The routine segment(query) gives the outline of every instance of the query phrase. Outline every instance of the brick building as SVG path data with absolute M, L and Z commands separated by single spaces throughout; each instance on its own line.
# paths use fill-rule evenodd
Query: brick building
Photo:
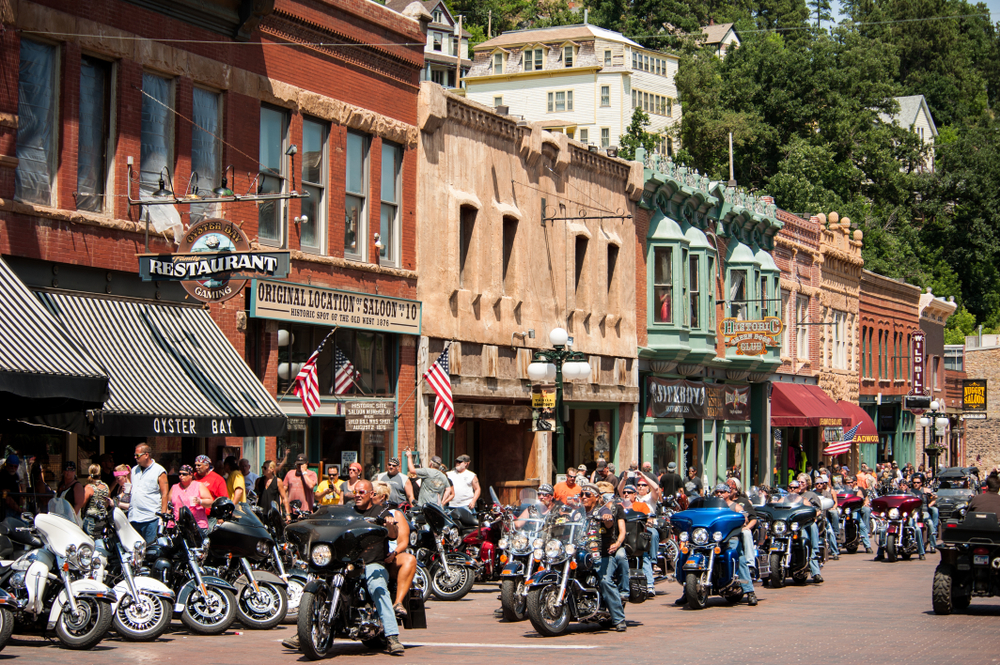
M 862 274 L 860 296 L 860 345 L 861 377 L 859 403 L 875 422 L 880 440 L 874 452 L 863 445 L 863 460 L 870 465 L 874 462 L 896 461 L 901 466 L 907 463 L 918 464 L 914 415 L 903 408 L 903 398 L 911 389 L 912 359 L 911 355 L 912 335 L 919 327 L 920 288 L 864 270 Z
M 345 399 L 398 404 L 415 386 L 415 358 L 420 308 L 416 302 L 415 197 L 417 158 L 416 104 L 428 16 L 407 17 L 367 0 L 170 3 L 117 0 L 22 2 L 4 3 L 0 105 L 0 254 L 72 331 L 69 303 L 93 306 L 94 328 L 111 330 L 133 343 L 136 365 L 111 376 L 110 393 L 127 400 L 128 388 L 156 386 L 150 398 L 177 398 L 160 413 L 136 403 L 130 424 L 102 430 L 100 411 L 77 423 L 73 433 L 47 441 L 52 466 L 63 456 L 83 463 L 109 451 L 118 463 L 131 461 L 131 446 L 148 439 L 161 463 L 190 462 L 195 454 L 244 454 L 257 466 L 263 459 L 303 451 L 314 464 L 357 457 L 371 464 L 412 441 L 415 421 L 412 401 L 387 432 L 346 432 Z M 382 318 L 344 317 L 318 363 L 322 403 L 314 417 L 305 419 L 299 399 L 288 394 L 289 380 L 332 328 L 314 324 L 317 309 L 306 306 L 265 313 L 255 300 L 269 284 L 252 280 L 234 299 L 209 305 L 197 303 L 175 281 L 141 282 L 136 255 L 145 251 L 148 214 L 153 222 L 148 251 L 167 255 L 193 221 L 218 216 L 242 229 L 254 249 L 288 250 L 291 266 L 285 285 L 306 302 L 340 300 L 384 312 L 390 306 L 406 307 L 416 325 L 406 329 Z M 272 396 L 241 406 L 227 379 L 210 381 L 182 346 L 209 345 L 208 338 L 228 340 L 231 348 L 210 348 L 219 358 L 235 351 L 253 373 Z M 201 332 L 181 327 L 153 337 L 172 357 L 170 368 L 156 366 L 128 322 L 113 319 L 122 302 L 174 319 L 197 316 Z M 135 206 L 127 199 L 171 190 L 174 196 L 205 194 L 225 185 L 239 195 L 309 193 L 309 198 L 193 205 Z M 207 403 L 207 413 L 233 416 L 236 428 L 195 426 L 186 391 Z M 335 348 L 349 359 L 358 374 L 343 394 L 334 395 Z M 254 402 L 273 418 L 274 400 L 291 420 L 284 435 L 284 417 L 264 427 L 247 412 Z M 172 207 L 179 217 L 159 212 Z
M 921 464 L 929 464 L 926 450 L 931 443 L 944 449 L 937 462 L 952 466 L 951 461 L 958 458 L 957 444 L 962 438 L 960 415 L 962 411 L 961 391 L 956 398 L 954 388 L 950 389 L 945 361 L 944 333 L 947 320 L 957 308 L 953 297 L 948 300 L 934 296 L 929 287 L 920 297 L 919 305 L 920 329 L 925 333 L 925 375 L 931 398 L 939 402 L 941 411 L 947 414 L 949 423 L 945 428 L 921 427 L 918 419 L 920 449 L 917 455 Z

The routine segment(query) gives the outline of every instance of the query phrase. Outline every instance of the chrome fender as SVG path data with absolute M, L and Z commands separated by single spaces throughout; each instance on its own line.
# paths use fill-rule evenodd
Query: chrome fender
M 101 599 L 113 605 L 117 599 L 115 591 L 103 584 L 90 579 L 79 579 L 71 582 L 70 587 L 75 598 L 82 598 L 87 597 Z M 47 626 L 49 631 L 54 629 L 57 622 L 63 611 L 68 604 L 67 588 L 63 587 L 58 594 L 50 612 Z
M 137 590 L 141 592 L 146 591 L 155 596 L 167 599 L 173 604 L 175 594 L 169 587 L 162 582 L 153 578 L 142 576 L 134 577 L 134 583 Z M 131 595 L 127 581 L 121 580 L 113 589 L 117 599 L 113 602 L 113 609 L 117 610 L 119 604 L 124 598 L 132 596 Z

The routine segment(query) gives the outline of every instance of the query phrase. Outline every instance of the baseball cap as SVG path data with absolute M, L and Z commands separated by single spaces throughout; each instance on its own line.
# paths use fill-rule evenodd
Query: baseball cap
M 587 466 L 584 464 L 580 464 L 577 468 L 578 471 L 586 472 L 587 470 Z
M 637 492 L 637 487 L 633 484 L 628 484 L 623 488 L 623 492 L 633 492 L 633 493 Z
M 608 464 L 604 459 L 597 461 L 596 466 L 599 470 L 608 466 Z
M 541 484 L 536 492 L 540 494 L 546 493 L 544 494 L 553 494 L 554 491 L 552 485 L 548 484 Z
M 672 462 L 668 463 L 667 468 L 670 471 L 674 471 L 677 469 L 677 465 L 675 462 Z
M 16 454 L 10 454 L 6 459 L 6 464 L 10 466 L 16 466 L 20 465 L 20 460 Z
M 77 467 L 75 462 L 71 461 L 65 461 L 62 466 L 63 470 L 71 470 L 76 471 Z
M 393 457 L 388 460 L 388 464 L 398 466 L 400 466 L 400 459 L 396 457 Z
M 456 459 L 456 463 L 467 463 L 471 462 L 471 458 L 467 455 L 464 454 L 459 456 Z
M 308 463 L 308 459 L 306 455 L 302 453 L 301 453 L 297 455 L 295 462 L 296 465 L 304 464 Z

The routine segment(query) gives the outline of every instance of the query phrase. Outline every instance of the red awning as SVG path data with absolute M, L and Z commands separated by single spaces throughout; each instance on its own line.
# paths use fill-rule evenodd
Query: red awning
M 787 383 L 774 383 L 771 398 L 771 427 L 839 427 L 849 420 L 837 405 L 819 386 Z
M 854 443 L 879 443 L 878 431 L 872 419 L 864 409 L 857 405 L 844 400 L 840 400 L 837 405 L 844 414 L 850 418 L 850 424 L 845 424 L 845 430 L 860 423 L 860 426 L 854 437 Z

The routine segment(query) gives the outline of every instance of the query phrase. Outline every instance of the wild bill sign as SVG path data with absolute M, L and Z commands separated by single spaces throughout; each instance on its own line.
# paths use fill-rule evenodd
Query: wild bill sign
M 783 323 L 779 317 L 766 317 L 758 320 L 742 320 L 734 318 L 724 318 L 719 326 L 726 347 L 735 347 L 737 355 L 761 355 L 767 352 L 768 347 L 780 346 L 780 339 L 783 329 Z

